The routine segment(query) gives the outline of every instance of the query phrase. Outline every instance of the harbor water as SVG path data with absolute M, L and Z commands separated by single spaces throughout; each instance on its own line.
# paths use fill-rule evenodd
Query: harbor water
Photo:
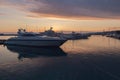
M 88 39 L 73 40 L 69 40 L 63 44 L 60 48 L 55 48 L 31 47 L 14 46 L 0 45 L 0 80 L 120 80 L 120 40 L 108 37 L 102 36 L 92 36 Z M 0 37 L 2 39 L 7 38 L 9 37 Z

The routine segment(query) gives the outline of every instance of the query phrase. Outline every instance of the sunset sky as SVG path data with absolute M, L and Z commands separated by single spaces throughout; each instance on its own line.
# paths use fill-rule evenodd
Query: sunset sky
M 16 32 L 18 28 L 25 28 L 30 31 L 42 31 L 48 29 L 52 26 L 54 30 L 59 31 L 96 31 L 111 30 L 120 29 L 120 0 L 0 0 L 0 32 Z

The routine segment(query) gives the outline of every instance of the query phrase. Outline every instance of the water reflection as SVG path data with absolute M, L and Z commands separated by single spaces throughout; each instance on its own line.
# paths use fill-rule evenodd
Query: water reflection
M 0 36 L 0 39 L 8 39 L 12 37 L 16 37 L 14 36 Z
M 101 36 L 92 36 L 87 40 L 77 40 L 73 41 L 71 40 L 67 41 L 64 45 L 63 43 L 62 49 L 66 52 L 70 54 L 81 54 L 79 55 L 84 54 L 95 54 L 93 55 L 99 54 L 97 55 L 105 54 L 103 55 L 112 54 L 119 54 L 120 50 L 120 40 L 112 38 L 105 37 Z
M 75 41 L 70 40 L 61 46 L 62 50 L 59 48 L 41 48 L 29 47 L 9 46 L 5 46 L 7 47 L 0 46 L 0 80 L 120 80 L 120 40 L 115 39 L 101 36 L 92 36 L 87 40 L 73 40 Z M 17 55 L 20 60 L 23 59 L 25 60 L 23 61 L 18 61 L 18 59 L 16 59 Z M 46 57 L 39 57 L 41 56 L 48 56 Z M 64 56 L 62 57 L 55 57 L 57 56 Z M 30 59 L 28 58 L 33 58 L 35 59 Z M 64 51 L 66 52 L 65 54 L 64 52 Z M 66 54 L 67 52 L 68 54 L 69 55 Z M 53 57 L 48 57 L 51 56 Z
M 19 61 L 20 60 L 22 60 L 24 58 L 35 58 L 41 56 L 48 56 L 46 57 L 51 56 L 65 56 L 68 54 L 66 53 L 60 48 L 50 48 L 46 47 L 48 48 L 42 47 L 30 47 L 16 46 L 12 46 L 6 45 L 8 50 L 14 53 L 20 54 L 18 56 Z

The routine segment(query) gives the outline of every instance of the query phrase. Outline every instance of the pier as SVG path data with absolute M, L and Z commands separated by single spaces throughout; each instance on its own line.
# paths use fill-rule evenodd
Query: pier
M 3 39 L 0 39 L 0 44 L 5 44 L 3 43 L 7 40 Z
M 0 34 L 0 36 L 17 36 L 17 34 Z

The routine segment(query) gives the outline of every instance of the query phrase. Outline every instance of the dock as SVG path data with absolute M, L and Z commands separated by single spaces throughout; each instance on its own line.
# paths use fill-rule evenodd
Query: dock
M 5 44 L 3 43 L 7 40 L 3 39 L 0 39 L 0 44 Z
M 17 36 L 19 34 L 0 34 L 0 36 Z

